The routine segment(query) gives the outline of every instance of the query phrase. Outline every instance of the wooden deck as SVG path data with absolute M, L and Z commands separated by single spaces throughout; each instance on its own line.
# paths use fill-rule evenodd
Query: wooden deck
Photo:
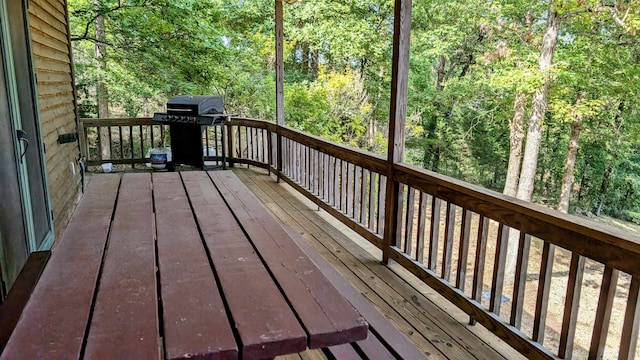
M 523 359 L 525 358 L 483 327 L 468 325 L 468 316 L 399 266 L 392 263 L 388 268 L 380 264 L 381 251 L 322 210 L 284 183 L 277 183 L 274 176 L 269 176 L 261 169 L 236 168 L 234 172 L 245 183 L 284 226 L 298 233 L 314 248 L 388 319 L 422 352 L 429 355 L 431 359 Z M 319 350 L 278 358 L 283 359 L 326 359 L 325 353 Z

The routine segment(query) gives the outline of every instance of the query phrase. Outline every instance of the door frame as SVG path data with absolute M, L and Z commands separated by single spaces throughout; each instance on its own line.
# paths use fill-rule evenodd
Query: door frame
M 28 248 L 30 252 L 48 250 L 52 247 L 55 237 L 52 212 L 52 208 L 48 183 L 48 174 L 41 125 L 37 88 L 37 83 L 32 46 L 28 7 L 30 0 L 6 0 L 9 18 L 15 21 L 14 25 L 15 34 L 10 34 L 12 41 L 19 41 L 25 49 L 18 49 L 18 53 L 12 52 L 14 67 L 19 66 L 18 71 L 14 68 L 14 76 L 18 76 L 20 71 L 28 77 L 26 86 L 20 86 L 17 90 L 18 99 L 22 101 L 19 106 L 20 110 L 20 117 L 14 120 L 20 128 L 25 120 L 29 123 L 33 122 L 33 134 L 30 134 L 31 146 L 35 147 L 37 152 L 37 170 L 34 170 L 33 164 L 27 159 L 20 170 L 25 176 L 21 184 L 22 196 L 28 200 L 25 204 L 25 215 L 28 228 Z M 34 223 L 33 206 L 44 206 L 45 219 L 39 218 L 45 221 L 49 231 L 40 239 L 36 238 L 37 234 Z M 31 203 L 32 180 L 41 178 L 43 204 L 35 205 Z M 34 178 L 30 179 L 31 170 L 38 172 Z M 38 240 L 41 240 L 40 245 L 36 245 Z M 26 166 L 32 166 L 30 171 Z M 11 10 L 11 6 L 17 7 Z M 27 87 L 27 91 L 22 90 Z

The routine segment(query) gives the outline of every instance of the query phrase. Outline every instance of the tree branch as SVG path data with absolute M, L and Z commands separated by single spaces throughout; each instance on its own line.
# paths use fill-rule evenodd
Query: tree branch
M 88 36 L 91 25 L 100 17 L 123 9 L 141 8 L 147 5 L 146 1 L 144 1 L 139 5 L 125 5 L 120 1 L 118 1 L 118 5 L 114 7 L 107 9 L 103 11 L 99 11 L 86 23 L 83 35 L 77 36 L 72 36 L 70 41 L 88 40 L 106 44 L 107 45 L 112 45 L 102 41 L 92 38 Z M 87 13 L 90 11 L 78 11 L 75 13 Z
M 81 37 L 71 37 L 71 41 L 84 41 L 82 40 L 90 41 L 96 43 L 105 45 L 114 48 L 118 47 L 109 42 L 102 40 L 96 39 L 98 38 L 87 36 L 85 33 L 85 36 Z

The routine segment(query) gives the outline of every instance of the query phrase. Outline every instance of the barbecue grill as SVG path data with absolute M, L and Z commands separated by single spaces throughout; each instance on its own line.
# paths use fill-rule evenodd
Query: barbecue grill
M 170 131 L 172 156 L 174 164 L 190 165 L 205 170 L 203 143 L 203 132 L 209 126 L 221 126 L 222 152 L 222 165 L 224 169 L 226 160 L 224 144 L 224 122 L 227 117 L 224 110 L 224 104 L 221 97 L 215 96 L 181 95 L 170 99 L 167 103 L 167 113 L 154 113 L 153 121 L 169 125 Z

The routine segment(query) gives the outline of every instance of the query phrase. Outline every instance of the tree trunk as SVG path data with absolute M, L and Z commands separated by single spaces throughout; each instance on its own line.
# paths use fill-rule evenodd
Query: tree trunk
M 543 76 L 543 80 L 541 86 L 534 95 L 532 103 L 532 112 L 529 119 L 522 165 L 516 196 L 520 200 L 530 201 L 532 196 L 542 135 L 543 123 L 547 108 L 547 101 L 550 79 L 549 70 L 551 66 L 557 41 L 558 33 L 561 19 L 558 13 L 554 10 L 555 1 L 551 0 L 549 4 L 548 16 L 539 57 L 539 70 Z M 505 278 L 511 278 L 515 273 L 517 258 L 519 232 L 510 230 L 505 268 Z
M 94 46 L 94 52 L 97 65 L 96 101 L 98 109 L 98 118 L 109 118 L 108 95 L 108 90 L 106 85 L 103 80 L 104 73 L 106 69 L 106 59 L 105 61 L 106 47 L 100 41 L 106 41 L 106 37 L 104 17 L 98 14 L 95 21 L 96 42 Z M 109 127 L 100 128 L 100 133 L 99 133 L 101 148 L 101 159 L 109 159 L 111 146 L 109 139 Z M 99 6 L 101 0 L 94 0 L 94 5 Z
M 518 187 L 516 197 L 526 201 L 530 201 L 533 191 L 540 145 L 541 141 L 544 117 L 547 109 L 547 99 L 550 81 L 549 70 L 551 66 L 557 41 L 558 33 L 561 19 L 558 13 L 553 9 L 555 1 L 551 1 L 549 7 L 549 13 L 539 59 L 539 69 L 543 76 L 543 81 L 539 90 L 535 93 L 532 104 L 532 113 L 529 119 L 527 137 Z
M 526 103 L 526 96 L 524 93 L 517 91 L 515 95 L 514 106 L 514 114 L 510 124 L 510 148 L 507 173 L 503 194 L 511 196 L 515 196 L 517 191 L 520 169 L 520 166 L 522 158 L 522 149 L 524 137 L 524 119 Z
M 573 186 L 577 152 L 578 152 L 579 138 L 582 127 L 583 119 L 583 115 L 579 108 L 580 105 L 587 93 L 583 92 L 578 97 L 572 113 L 574 120 L 571 125 L 571 129 L 567 154 L 565 161 L 563 177 L 561 187 L 561 192 L 558 206 L 558 210 L 564 213 L 568 212 L 571 190 Z

